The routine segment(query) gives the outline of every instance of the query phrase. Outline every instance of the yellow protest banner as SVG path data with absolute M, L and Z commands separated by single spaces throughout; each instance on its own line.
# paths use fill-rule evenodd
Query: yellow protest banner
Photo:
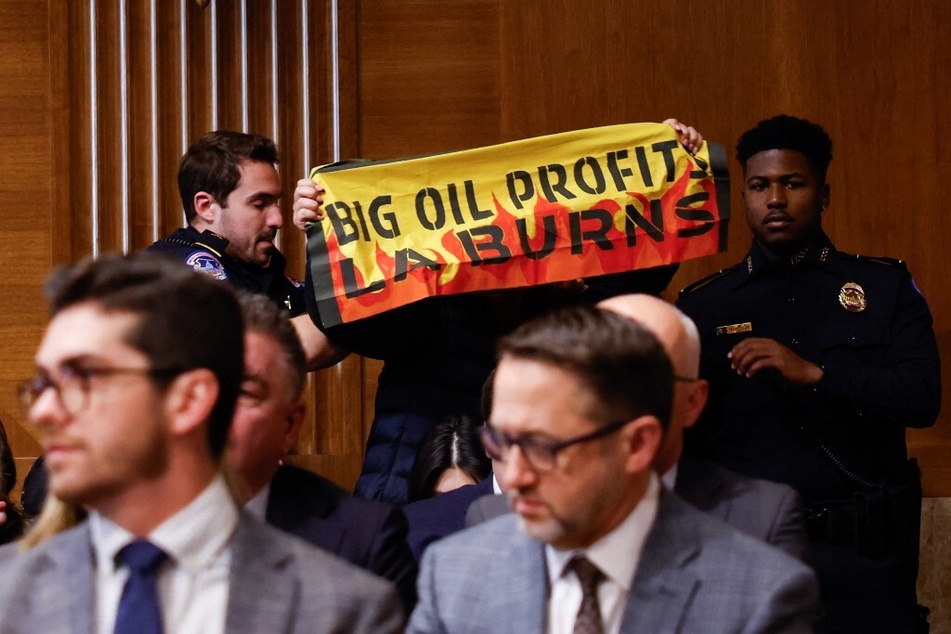
M 638 123 L 601 127 L 528 139 L 469 150 L 396 161 L 339 163 L 316 168 L 311 175 L 324 189 L 323 220 L 307 229 L 312 288 L 323 325 L 328 327 L 370 316 L 431 296 L 557 282 L 678 262 L 725 250 L 729 200 L 729 179 L 723 147 L 708 143 L 693 157 L 679 144 L 675 132 L 665 124 Z

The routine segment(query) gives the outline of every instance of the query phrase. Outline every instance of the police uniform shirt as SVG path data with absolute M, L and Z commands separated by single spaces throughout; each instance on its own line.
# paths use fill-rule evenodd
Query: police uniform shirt
M 695 429 L 687 430 L 688 449 L 744 474 L 792 484 L 807 501 L 849 497 L 859 486 L 843 470 L 876 484 L 899 478 L 906 462 L 905 427 L 927 427 L 935 421 L 940 404 L 940 369 L 930 310 L 902 263 L 894 260 L 866 258 L 839 253 L 823 233 L 812 246 L 788 260 L 769 262 L 755 244 L 743 262 L 684 290 L 677 305 L 698 324 L 702 345 L 701 375 L 711 381 L 711 401 Z M 819 384 L 806 388 L 792 386 L 771 369 L 746 379 L 732 370 L 727 353 L 746 337 L 772 338 L 804 359 L 822 367 L 825 374 Z M 836 465 L 822 447 L 826 447 L 840 464 Z
M 303 283 L 285 275 L 286 259 L 277 249 L 273 249 L 268 265 L 264 267 L 249 264 L 235 260 L 226 253 L 227 240 L 208 230 L 199 233 L 194 227 L 188 226 L 177 230 L 167 237 L 154 243 L 147 250 L 181 260 L 196 270 L 229 282 L 235 287 L 255 293 L 266 294 L 276 303 L 289 311 L 291 318 L 306 312 Z

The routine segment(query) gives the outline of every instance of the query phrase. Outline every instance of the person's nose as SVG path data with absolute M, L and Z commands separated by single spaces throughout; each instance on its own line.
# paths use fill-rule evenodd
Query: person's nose
M 45 389 L 33 403 L 28 412 L 28 418 L 33 425 L 42 430 L 47 431 L 64 423 L 70 416 L 58 391 L 51 386 Z
M 768 190 L 768 197 L 767 201 L 769 206 L 773 208 L 784 208 L 786 205 L 786 189 L 782 185 L 777 183 L 778 184 L 771 185 Z
M 537 482 L 537 473 L 532 467 L 526 459 L 522 449 L 517 445 L 512 445 L 509 450 L 506 458 L 503 476 L 500 482 L 500 486 L 506 491 L 513 490 L 523 490 L 532 486 Z
M 276 202 L 268 207 L 266 220 L 267 226 L 276 229 L 280 229 L 283 225 L 283 218 L 279 204 Z

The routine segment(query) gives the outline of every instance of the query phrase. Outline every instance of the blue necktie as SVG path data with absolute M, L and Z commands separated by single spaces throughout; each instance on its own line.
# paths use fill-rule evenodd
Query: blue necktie
M 162 622 L 156 587 L 156 570 L 168 556 L 160 548 L 145 540 L 136 540 L 127 545 L 118 552 L 117 559 L 128 567 L 130 575 L 126 582 L 120 599 L 114 631 L 115 634 L 163 634 Z

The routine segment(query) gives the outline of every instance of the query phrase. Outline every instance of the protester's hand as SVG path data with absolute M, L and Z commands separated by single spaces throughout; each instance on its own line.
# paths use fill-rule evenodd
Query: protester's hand
M 731 360 L 732 368 L 740 375 L 750 378 L 766 368 L 774 370 L 791 383 L 802 386 L 814 385 L 820 381 L 823 375 L 823 369 L 803 359 L 790 350 L 773 339 L 763 338 L 749 338 L 735 345 L 727 357 Z
M 676 119 L 671 118 L 662 122 L 672 127 L 678 133 L 681 143 L 688 152 L 693 156 L 702 147 L 703 139 L 701 133 L 694 128 L 680 122 Z
M 310 178 L 303 178 L 298 181 L 294 193 L 293 211 L 293 224 L 303 231 L 308 223 L 322 220 L 323 214 L 321 207 L 323 200 L 322 195 L 324 190 Z

